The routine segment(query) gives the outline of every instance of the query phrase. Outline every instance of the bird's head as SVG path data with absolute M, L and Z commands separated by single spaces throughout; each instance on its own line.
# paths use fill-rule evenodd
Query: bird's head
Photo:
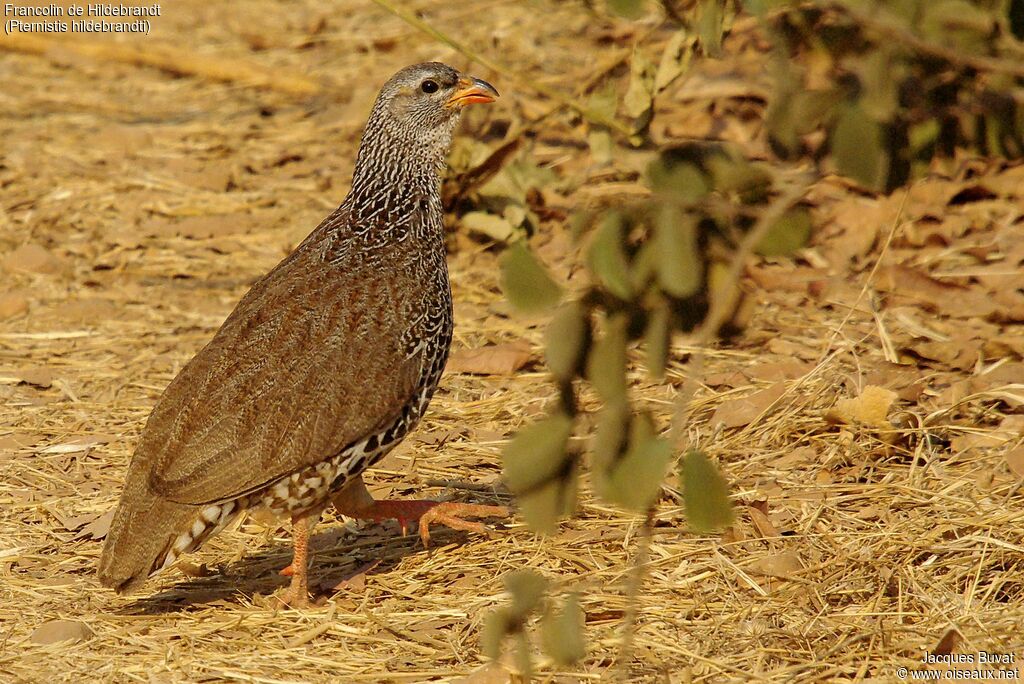
M 406 67 L 395 74 L 382 88 L 377 98 L 363 139 L 382 136 L 390 143 L 410 147 L 440 163 L 450 144 L 452 132 L 462 110 L 470 104 L 493 102 L 498 96 L 496 89 L 485 81 L 464 75 L 454 68 L 439 62 L 427 62 Z

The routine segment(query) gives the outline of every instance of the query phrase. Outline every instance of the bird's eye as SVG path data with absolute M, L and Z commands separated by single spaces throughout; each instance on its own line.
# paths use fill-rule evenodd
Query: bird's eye
M 422 91 L 426 93 L 433 93 L 438 91 L 439 87 L 438 82 L 429 79 L 422 82 L 421 87 Z

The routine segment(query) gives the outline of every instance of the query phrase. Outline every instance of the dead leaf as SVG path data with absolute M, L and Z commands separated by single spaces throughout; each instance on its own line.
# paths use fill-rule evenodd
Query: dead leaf
M 812 446 L 804 446 L 793 449 L 774 461 L 774 466 L 781 469 L 785 469 L 800 464 L 810 464 L 818 462 L 818 453 Z
M 31 641 L 38 644 L 50 644 L 68 641 L 81 641 L 90 639 L 96 634 L 84 622 L 70 620 L 51 620 L 41 625 L 33 631 L 30 637 Z
M 0 320 L 14 317 L 27 312 L 29 308 L 29 300 L 22 292 L 14 291 L 0 294 Z
M 765 513 L 754 507 L 748 507 L 748 512 L 751 518 L 751 522 L 761 537 L 766 538 L 777 537 L 781 535 L 778 530 Z
M 84 323 L 93 324 L 116 317 L 118 307 L 109 300 L 93 298 L 68 301 L 55 308 L 54 312 L 58 317 L 67 322 Z
M 726 428 L 743 426 L 753 422 L 785 393 L 785 383 L 778 382 L 769 387 L 749 396 L 725 401 L 716 409 L 710 421 L 713 426 L 721 422 Z
M 901 264 L 879 268 L 874 285 L 881 291 L 888 293 L 889 297 L 897 302 L 910 302 L 925 306 L 928 310 L 945 314 L 955 318 L 987 318 L 997 312 L 999 308 L 996 302 L 986 294 L 972 289 L 938 281 L 920 270 Z
M 9 271 L 22 271 L 47 275 L 55 274 L 62 270 L 63 262 L 42 246 L 34 243 L 28 243 L 16 249 L 8 254 L 3 261 L 4 268 Z
M 15 370 L 12 375 L 16 382 L 27 384 L 43 389 L 51 388 L 53 381 L 53 373 L 49 369 L 43 368 L 27 368 L 25 369 Z
M 1008 451 L 1005 458 L 1009 467 L 1012 472 L 1022 479 L 1024 479 L 1024 444 Z
M 198 564 L 187 560 L 179 560 L 175 566 L 184 576 L 191 578 L 202 578 L 217 575 L 217 572 L 209 569 L 205 563 Z
M 932 655 L 942 655 L 940 656 L 950 655 L 959 645 L 963 637 L 956 628 L 949 628 L 932 651 Z
M 814 366 L 798 361 L 772 361 L 759 364 L 743 371 L 751 380 L 777 381 L 800 378 L 807 374 Z
M 528 344 L 521 342 L 515 342 L 487 346 L 471 349 L 461 349 L 452 353 L 449 359 L 447 367 L 448 372 L 484 375 L 511 375 L 529 362 L 531 354 Z
M 380 564 L 380 559 L 372 562 L 365 564 L 357 568 L 330 587 L 330 593 L 335 593 L 342 590 L 348 590 L 359 594 L 365 590 L 366 582 L 366 575 L 372 570 Z
M 960 452 L 973 449 L 991 448 L 1001 446 L 1009 441 L 1010 437 L 1004 434 L 989 432 L 983 433 L 970 433 L 957 436 L 951 440 L 951 447 L 954 452 Z
M 768 555 L 761 558 L 752 565 L 751 569 L 758 573 L 763 575 L 781 578 L 786 578 L 794 573 L 804 569 L 799 556 L 796 552 L 784 552 L 784 553 Z
M 510 684 L 512 681 L 512 673 L 504 667 L 501 663 L 495 662 L 483 666 L 473 671 L 465 677 L 457 681 L 456 684 Z
M 74 539 L 80 539 L 89 538 L 93 540 L 100 540 L 104 539 L 109 531 L 114 515 L 116 509 L 112 509 L 93 519 L 93 520 L 83 527 Z
M 888 410 L 897 397 L 896 393 L 890 390 L 875 386 L 866 386 L 859 397 L 841 400 L 832 408 L 826 412 L 825 419 L 831 423 L 842 424 L 859 424 L 872 427 L 887 428 L 894 427 L 887 419 Z
M 728 386 L 726 387 L 735 388 L 749 384 L 746 376 L 742 373 L 738 371 L 723 372 L 710 374 L 703 379 L 704 384 L 713 387 Z

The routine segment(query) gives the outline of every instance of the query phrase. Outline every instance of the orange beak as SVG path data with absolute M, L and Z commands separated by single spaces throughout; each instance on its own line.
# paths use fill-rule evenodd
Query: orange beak
M 446 106 L 462 108 L 470 104 L 492 102 L 500 96 L 492 85 L 481 79 L 468 77 L 462 77 L 458 82 L 455 91 L 447 101 Z

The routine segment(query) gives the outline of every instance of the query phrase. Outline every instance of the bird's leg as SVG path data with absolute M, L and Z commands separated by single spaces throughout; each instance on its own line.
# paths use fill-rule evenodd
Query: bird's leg
M 292 516 L 293 558 L 292 564 L 280 572 L 285 575 L 291 575 L 291 584 L 280 599 L 283 604 L 296 608 L 308 607 L 309 603 L 308 576 L 308 569 L 310 557 L 309 550 L 309 537 L 312 529 L 318 521 L 323 508 L 322 506 Z
M 507 507 L 424 500 L 375 500 L 366 488 L 360 476 L 352 480 L 340 491 L 331 498 L 339 513 L 351 517 L 378 521 L 393 518 L 399 521 L 404 535 L 410 523 L 418 521 L 419 534 L 425 546 L 429 546 L 429 526 L 431 522 L 441 523 L 454 529 L 484 533 L 488 530 L 482 523 L 463 520 L 461 516 L 472 517 L 507 517 L 511 514 Z

